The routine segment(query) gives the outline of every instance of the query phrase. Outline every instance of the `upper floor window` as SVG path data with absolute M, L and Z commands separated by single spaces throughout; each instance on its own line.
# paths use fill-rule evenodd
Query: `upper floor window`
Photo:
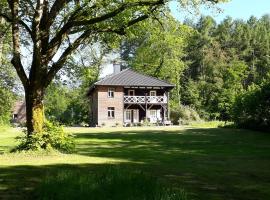
M 128 90 L 128 95 L 131 96 L 135 96 L 135 90 Z
M 108 107 L 108 118 L 115 118 L 115 108 L 113 107 Z
M 155 90 L 151 90 L 150 92 L 150 96 L 156 96 L 156 91 Z
M 109 88 L 108 91 L 108 98 L 114 98 L 114 96 L 115 88 Z

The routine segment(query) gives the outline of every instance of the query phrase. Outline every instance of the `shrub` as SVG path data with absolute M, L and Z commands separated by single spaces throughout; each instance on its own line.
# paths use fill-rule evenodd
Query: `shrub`
M 171 119 L 174 125 L 175 124 L 189 124 L 190 122 L 197 121 L 201 121 L 199 114 L 192 108 L 188 106 L 180 105 L 179 107 L 172 109 L 171 114 Z
M 239 126 L 237 127 L 254 129 L 268 131 L 270 130 L 270 82 L 266 83 L 265 83 L 260 86 L 251 86 L 248 91 L 244 92 L 246 93 L 241 94 L 237 97 L 232 110 L 232 114 L 234 122 Z
M 13 104 L 14 95 L 7 89 L 1 87 L 1 84 L 0 87 L 0 125 L 8 125 L 11 118 L 10 118 L 12 106 Z
M 144 200 L 148 199 L 159 200 L 187 200 L 187 195 L 183 190 L 179 189 L 177 190 L 172 188 L 172 186 L 164 186 L 158 179 L 143 173 L 140 171 L 132 171 L 122 167 L 104 167 L 106 168 L 101 168 L 99 172 L 92 173 L 88 171 L 84 173 L 79 170 L 75 170 L 59 171 L 56 175 L 47 176 L 39 186 L 36 191 L 37 199 L 47 200 L 48 199 L 60 200 L 65 199 L 84 199 L 103 200 L 107 199 L 114 200 Z
M 64 132 L 63 127 L 58 125 L 59 124 L 54 124 L 50 122 L 45 122 L 43 132 L 38 133 L 34 133 L 30 136 L 27 136 L 26 131 L 25 132 L 25 136 L 19 138 L 20 142 L 20 144 L 12 151 L 26 151 L 30 150 L 34 151 L 43 150 L 50 150 L 54 149 L 63 152 L 69 153 L 73 151 L 75 147 L 75 142 L 74 144 L 73 136 Z
M 152 126 L 151 122 L 150 124 L 150 119 L 146 118 L 145 117 L 141 124 L 141 126 Z

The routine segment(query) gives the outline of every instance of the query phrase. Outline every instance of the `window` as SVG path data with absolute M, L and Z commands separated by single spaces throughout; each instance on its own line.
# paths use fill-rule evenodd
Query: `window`
M 108 98 L 114 98 L 114 96 L 115 88 L 109 88 L 108 91 Z
M 126 113 L 126 119 L 127 121 L 131 121 L 131 110 L 127 110 Z
M 150 110 L 150 117 L 152 118 L 156 118 L 157 113 L 156 110 Z
M 150 91 L 150 96 L 156 96 L 156 92 L 157 91 L 154 90 Z
M 108 107 L 108 118 L 115 118 L 115 108 L 113 107 Z
M 13 117 L 13 119 L 17 119 L 18 118 L 18 114 L 14 114 Z
M 130 96 L 134 96 L 135 95 L 135 91 L 133 90 L 128 90 L 128 95 Z

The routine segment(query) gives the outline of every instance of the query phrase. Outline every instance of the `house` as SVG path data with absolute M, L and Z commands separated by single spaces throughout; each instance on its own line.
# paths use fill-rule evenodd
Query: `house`
M 114 64 L 114 73 L 95 83 L 91 86 L 88 92 L 88 95 L 90 99 L 90 126 L 111 126 L 132 124 L 136 124 L 146 119 L 151 123 L 163 122 L 168 120 L 169 116 L 169 91 L 175 87 L 171 84 L 153 77 L 148 76 L 137 72 L 132 69 L 128 68 L 124 70 L 121 70 L 121 66 Z
M 14 123 L 22 124 L 26 123 L 26 105 L 24 101 L 17 101 L 16 103 L 15 101 L 12 111 L 12 118 L 11 122 Z

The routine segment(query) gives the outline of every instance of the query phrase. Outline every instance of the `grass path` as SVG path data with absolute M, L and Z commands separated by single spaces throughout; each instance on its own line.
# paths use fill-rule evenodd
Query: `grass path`
M 74 154 L 66 155 L 58 153 L 50 154 L 11 154 L 5 153 L 16 144 L 15 137 L 21 134 L 17 129 L 0 130 L 0 166 L 0 199 L 20 199 L 26 194 L 30 194 L 45 176 L 54 174 L 60 170 L 72 170 L 87 173 L 91 171 L 97 172 L 106 166 L 114 165 L 132 170 L 139 170 L 157 177 L 165 183 L 171 184 L 178 188 L 183 188 L 187 191 L 189 199 L 215 200 L 219 199 L 226 200 L 232 199 L 255 200 L 264 200 L 270 199 L 270 134 L 243 130 L 208 128 L 152 127 L 148 128 L 112 128 L 108 129 L 102 128 L 68 128 L 67 131 L 76 135 L 76 150 Z

